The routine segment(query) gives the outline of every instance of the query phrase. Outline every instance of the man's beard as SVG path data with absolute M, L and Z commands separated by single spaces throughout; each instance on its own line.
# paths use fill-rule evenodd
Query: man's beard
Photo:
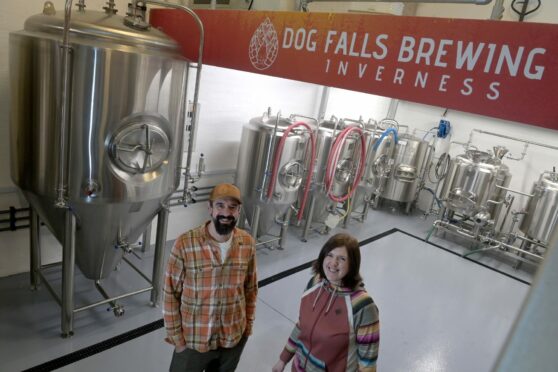
M 236 219 L 235 218 L 231 216 L 227 217 L 219 215 L 212 219 L 215 227 L 216 232 L 220 235 L 227 235 L 232 232 L 235 227 L 236 223 Z M 232 221 L 228 224 L 224 224 L 219 221 L 222 219 L 230 221 Z

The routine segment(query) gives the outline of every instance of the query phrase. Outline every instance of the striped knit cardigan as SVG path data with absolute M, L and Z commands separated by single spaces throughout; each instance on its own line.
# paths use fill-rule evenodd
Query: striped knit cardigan
M 299 319 L 290 336 L 280 358 L 286 363 L 294 357 L 292 365 L 292 371 L 364 372 L 376 371 L 376 361 L 378 356 L 379 340 L 379 315 L 377 307 L 362 285 L 355 289 L 339 287 L 315 275 L 310 281 L 302 297 L 300 306 Z

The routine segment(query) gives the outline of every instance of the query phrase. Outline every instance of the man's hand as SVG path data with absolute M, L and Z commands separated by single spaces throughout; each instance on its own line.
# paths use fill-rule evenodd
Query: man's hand
M 175 353 L 180 353 L 184 351 L 184 349 L 185 351 L 187 347 L 185 346 L 175 346 Z

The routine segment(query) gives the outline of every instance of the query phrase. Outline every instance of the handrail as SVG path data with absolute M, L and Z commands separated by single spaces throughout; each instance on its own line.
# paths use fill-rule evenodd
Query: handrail
M 71 70 L 72 66 L 69 39 L 69 35 L 71 15 L 72 0 L 66 0 L 65 5 L 63 37 L 61 48 L 63 49 L 62 58 L 62 70 L 61 102 L 59 116 L 60 114 L 60 127 L 59 144 L 60 148 L 58 162 L 58 167 L 57 182 L 58 186 L 56 191 L 57 197 L 55 204 L 55 208 L 67 208 L 68 168 L 69 133 L 70 119 L 69 111 L 71 96 L 70 97 Z
M 190 134 L 188 142 L 188 150 L 185 171 L 185 177 L 182 196 L 182 200 L 185 207 L 186 203 L 188 191 L 188 183 L 190 175 L 190 171 L 193 151 L 194 139 L 195 127 L 198 114 L 199 90 L 200 83 L 203 57 L 204 41 L 204 29 L 203 24 L 195 12 L 186 6 L 170 3 L 153 0 L 145 0 L 146 4 L 158 5 L 164 7 L 179 9 L 184 11 L 194 18 L 200 31 L 200 37 L 198 55 L 198 60 L 196 68 L 197 69 L 194 93 L 193 107 L 192 110 L 190 130 L 189 129 Z M 188 89 L 186 85 L 185 90 Z

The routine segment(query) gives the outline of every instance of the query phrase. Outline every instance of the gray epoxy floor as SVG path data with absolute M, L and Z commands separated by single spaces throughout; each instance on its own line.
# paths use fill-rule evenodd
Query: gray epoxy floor
M 370 292 L 381 308 L 382 338 L 379 365 L 381 371 L 488 371 L 528 290 L 528 286 L 506 276 L 401 233 L 394 233 L 364 246 L 362 272 Z M 0 371 L 17 371 L 32 367 L 131 330 L 161 318 L 160 309 L 148 307 L 148 294 L 136 296 L 122 301 L 127 313 L 118 320 L 103 306 L 76 315 L 75 334 L 71 339 L 60 339 L 59 307 L 44 288 L 36 292 L 29 292 L 27 274 L 0 279 L 1 298 L 0 303 Z M 254 334 L 248 341 L 238 371 L 265 371 L 271 369 L 296 319 L 299 296 L 309 276 L 309 269 L 269 284 L 260 290 Z M 59 369 L 84 372 L 102 370 L 135 371 L 165 371 L 173 349 L 162 341 L 165 332 L 160 329 Z M 299 240 L 300 230 L 292 228 L 284 250 L 262 248 L 258 250 L 258 272 L 260 280 L 314 259 L 327 237 L 313 232 L 306 244 Z M 374 211 L 364 223 L 352 222 L 347 229 L 361 241 L 395 227 L 420 237 L 425 237 L 432 221 L 396 213 Z M 145 285 L 140 278 L 124 265 L 108 279 L 107 288 L 137 289 Z M 478 257 L 483 263 L 530 281 L 531 272 L 512 269 L 510 265 L 488 255 Z M 76 281 L 76 300 L 85 303 L 98 298 L 90 282 L 78 277 Z M 466 249 L 440 237 L 433 237 L 431 241 L 453 250 Z M 150 251 L 139 264 L 148 274 L 151 268 Z M 56 279 L 59 275 L 54 271 L 50 276 Z

